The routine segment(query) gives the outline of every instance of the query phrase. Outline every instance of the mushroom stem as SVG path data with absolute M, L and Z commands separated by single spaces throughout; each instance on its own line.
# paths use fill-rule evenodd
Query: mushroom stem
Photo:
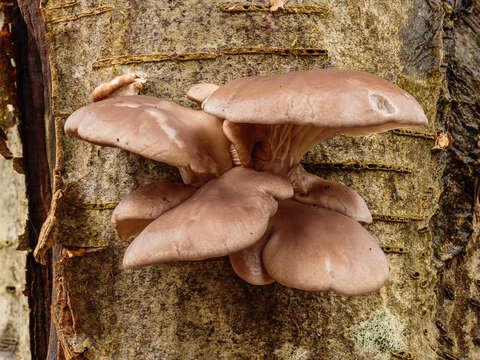
M 302 126 L 298 126 L 294 124 L 284 124 L 282 125 L 255 125 L 256 129 L 260 126 L 264 128 L 265 140 L 260 142 L 267 144 L 270 154 L 269 159 L 256 155 L 255 150 L 252 154 L 252 161 L 254 169 L 268 171 L 285 176 L 299 163 L 304 153 L 308 151 L 312 146 L 335 134 L 335 130 L 325 128 L 321 130 L 310 125 Z M 267 146 L 262 147 L 267 149 Z
M 333 136 L 337 131 L 336 129 L 326 128 L 316 128 L 312 125 L 307 125 L 301 126 L 294 124 L 262 125 L 256 124 L 238 124 L 225 120 L 223 124 L 223 130 L 226 136 L 233 146 L 234 150 L 230 150 L 232 157 L 235 157 L 236 165 L 241 165 L 247 167 L 251 167 L 261 171 L 270 171 L 278 175 L 287 176 L 290 170 L 298 164 L 304 153 L 314 145 L 329 137 Z

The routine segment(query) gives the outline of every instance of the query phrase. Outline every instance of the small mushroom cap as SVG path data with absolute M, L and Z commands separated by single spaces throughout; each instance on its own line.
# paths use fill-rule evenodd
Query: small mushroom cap
M 140 187 L 122 199 L 114 211 L 111 218 L 111 222 L 122 240 L 126 240 L 137 235 L 150 223 L 168 210 L 176 206 L 192 195 L 197 190 L 195 187 L 179 183 L 157 182 Z
M 253 285 L 265 285 L 273 283 L 274 281 L 266 271 L 264 265 L 263 266 L 262 253 L 263 249 L 270 236 L 269 230 L 257 243 L 245 249 L 230 255 L 229 258 L 230 262 L 235 273 L 242 279 Z
M 423 127 L 429 124 L 422 108 L 412 96 L 395 85 L 370 73 L 355 71 L 329 69 L 300 72 L 293 72 L 268 76 L 259 76 L 236 79 L 221 87 L 206 99 L 202 106 L 206 112 L 235 123 L 266 124 L 292 123 L 299 124 L 308 124 L 325 128 L 343 128 L 345 133 L 358 135 L 361 127 L 363 134 L 385 131 L 400 127 Z
M 346 216 L 330 210 L 301 204 L 293 200 L 279 202 L 279 209 L 272 222 L 272 234 L 263 251 L 263 261 L 266 269 L 272 278 L 284 286 L 310 291 L 320 291 L 333 290 L 343 295 L 362 295 L 375 292 L 389 279 L 389 270 L 385 256 L 375 240 L 359 223 Z
M 239 251 L 255 244 L 265 234 L 270 219 L 277 211 L 277 199 L 285 199 L 293 196 L 293 189 L 286 179 L 273 174 L 257 172 L 253 170 L 240 167 L 235 167 L 222 176 L 207 183 L 188 199 L 176 207 L 168 211 L 148 225 L 130 245 L 125 254 L 123 262 L 125 268 L 134 268 L 164 262 L 197 260 L 228 255 Z
M 187 98 L 195 102 L 199 105 L 201 105 L 205 99 L 218 89 L 219 87 L 218 85 L 209 83 L 201 83 L 193 86 L 188 90 L 187 94 Z
M 229 143 L 223 133 L 221 120 L 202 111 L 198 111 L 183 107 L 168 101 L 148 96 L 126 96 L 108 99 L 85 106 L 74 112 L 66 121 L 65 130 L 67 134 L 98 145 L 117 147 L 157 161 L 164 162 L 173 166 L 190 168 L 194 173 L 220 175 L 232 167 L 232 162 L 229 152 Z
M 353 219 L 359 221 L 369 223 L 373 221 L 371 214 L 363 198 L 354 190 L 347 186 L 325 180 L 313 174 L 308 173 L 300 164 L 294 168 L 290 174 L 290 181 L 294 188 L 295 192 L 294 199 L 305 204 L 310 204 L 336 211 Z
M 91 95 L 91 100 L 95 102 L 111 97 L 125 95 L 138 95 L 139 90 L 141 89 L 143 85 L 146 81 L 146 79 L 140 77 L 135 74 L 125 74 L 118 76 L 106 83 L 104 83 L 95 88 Z

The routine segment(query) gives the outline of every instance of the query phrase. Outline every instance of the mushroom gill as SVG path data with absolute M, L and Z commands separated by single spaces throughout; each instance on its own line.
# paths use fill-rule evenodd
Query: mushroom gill
M 225 120 L 223 124 L 223 130 L 228 140 L 232 143 L 241 165 L 263 171 L 270 171 L 284 176 L 288 175 L 289 171 L 298 164 L 305 153 L 314 145 L 334 135 L 336 131 L 331 129 L 321 128 L 317 128 L 312 125 L 308 125 L 300 126 L 292 123 L 274 125 L 244 124 L 238 124 Z

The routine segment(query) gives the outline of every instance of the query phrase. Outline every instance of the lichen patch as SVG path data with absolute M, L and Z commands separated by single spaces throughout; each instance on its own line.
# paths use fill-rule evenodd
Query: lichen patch
M 390 359 L 391 353 L 403 349 L 405 345 L 403 339 L 404 326 L 395 316 L 385 309 L 375 311 L 367 320 L 353 326 L 348 329 L 349 336 L 353 339 L 357 348 L 363 353 L 369 354 L 373 359 L 380 360 L 386 360 Z

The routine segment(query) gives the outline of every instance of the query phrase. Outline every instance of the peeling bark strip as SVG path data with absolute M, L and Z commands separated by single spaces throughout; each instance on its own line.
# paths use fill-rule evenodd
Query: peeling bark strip
M 392 222 L 399 223 L 407 223 L 413 221 L 419 221 L 426 220 L 427 218 L 423 216 L 414 215 L 406 216 L 391 215 L 379 214 L 372 214 L 372 217 L 374 221 Z
M 187 53 L 179 54 L 175 53 L 167 54 L 148 54 L 128 55 L 108 58 L 99 60 L 93 63 L 93 68 L 105 67 L 115 65 L 135 64 L 155 62 L 172 61 L 181 61 L 204 60 L 212 60 L 218 57 L 218 54 L 214 53 L 206 52 L 200 52 L 198 53 Z
M 51 206 L 46 219 L 42 226 L 35 249 L 34 254 L 35 259 L 39 262 L 44 265 L 46 264 L 46 252 L 55 244 L 52 234 L 55 225 L 57 209 L 58 204 L 63 195 L 63 190 L 56 190 L 52 198 Z
M 327 8 L 316 5 L 306 5 L 288 6 L 280 7 L 274 10 L 272 10 L 270 5 L 255 4 L 245 3 L 225 3 L 220 5 L 220 10 L 224 12 L 234 13 L 253 12 L 276 12 L 290 14 L 314 14 L 326 16 L 330 12 Z
M 128 55 L 101 59 L 93 63 L 93 68 L 106 67 L 116 65 L 136 64 L 156 62 L 173 61 L 178 61 L 213 60 L 223 55 L 266 55 L 289 56 L 305 56 L 320 57 L 326 60 L 328 57 L 328 51 L 324 49 L 314 48 L 276 48 L 254 47 L 241 47 L 237 48 L 224 48 L 217 51 L 208 52 L 188 53 L 139 54 L 135 55 Z
M 86 359 L 82 354 L 86 349 L 79 351 L 76 350 L 69 340 L 76 336 L 76 323 L 73 312 L 69 294 L 63 274 L 63 265 L 72 256 L 64 255 L 63 251 L 54 257 L 59 261 L 55 261 L 54 270 L 55 274 L 53 288 L 54 289 L 52 307 L 52 319 L 55 326 L 56 334 L 58 341 L 56 350 L 51 349 L 50 352 L 49 360 L 81 360 Z M 52 353 L 58 356 L 52 357 Z
M 414 171 L 408 167 L 390 164 L 363 163 L 363 162 L 350 161 L 348 162 L 320 162 L 310 163 L 302 162 L 302 164 L 307 171 L 316 173 L 315 172 L 321 169 L 337 169 L 341 170 L 370 171 L 380 171 L 395 172 L 405 174 L 409 174 Z
M 61 253 L 62 258 L 66 259 L 67 258 L 81 257 L 87 255 L 85 254 L 93 253 L 107 249 L 104 245 L 103 247 L 99 247 L 85 248 L 84 247 L 80 248 L 67 247 L 63 247 Z
M 263 54 L 268 55 L 289 56 L 291 55 L 296 56 L 316 56 L 324 58 L 326 60 L 328 57 L 328 51 L 324 49 L 312 48 L 273 48 L 251 47 L 244 47 L 242 48 L 224 48 L 221 50 L 222 54 L 229 55 Z
M 55 240 L 53 232 L 55 227 L 56 217 L 60 201 L 67 189 L 63 187 L 63 182 L 62 175 L 64 168 L 64 164 L 63 151 L 61 147 L 63 142 L 63 126 L 58 126 L 56 117 L 55 121 L 56 147 L 55 156 L 56 154 L 56 167 L 53 172 L 53 195 L 48 212 L 47 216 L 41 228 L 37 243 L 34 252 L 35 259 L 42 264 L 46 264 L 46 260 L 45 256 L 48 250 L 55 244 Z
M 435 140 L 436 134 L 432 132 L 422 131 L 407 129 L 394 129 L 396 130 L 392 130 L 392 133 L 396 135 L 405 136 L 415 137 L 427 139 L 431 140 Z
M 50 25 L 51 24 L 55 24 L 64 22 L 68 22 L 75 21 L 82 18 L 87 17 L 94 16 L 115 10 L 115 8 L 106 6 L 105 7 L 101 7 L 78 13 L 70 16 L 62 17 L 57 17 L 47 18 L 45 22 Z
M 48 215 L 42 227 L 38 238 L 38 242 L 34 252 L 35 259 L 42 264 L 46 264 L 46 252 L 56 244 L 54 231 L 57 219 L 57 214 L 63 202 L 68 205 L 82 209 L 97 210 L 107 210 L 114 209 L 118 204 L 118 202 L 108 203 L 105 204 L 99 203 L 86 204 L 77 202 L 76 200 L 68 199 L 65 195 L 69 188 L 68 184 L 64 189 L 58 188 L 54 193 Z M 59 180 L 54 178 L 54 187 L 58 187 Z M 97 248 L 102 250 L 103 248 Z
M 17 15 L 17 22 L 13 24 L 14 32 L 13 38 L 17 51 L 17 81 L 20 115 L 22 122 L 22 134 L 25 173 L 26 177 L 30 219 L 29 236 L 31 250 L 35 247 L 39 231 L 46 217 L 50 201 L 50 195 L 49 168 L 47 158 L 44 116 L 48 117 L 50 96 L 50 74 L 48 62 L 48 54 L 44 23 L 39 9 L 40 1 L 17 0 L 17 4 L 20 11 Z M 44 267 L 37 263 L 30 252 L 27 259 L 27 285 L 26 292 L 29 296 L 30 314 L 31 353 L 33 359 L 45 359 L 48 351 L 50 323 L 51 271 L 49 266 Z

